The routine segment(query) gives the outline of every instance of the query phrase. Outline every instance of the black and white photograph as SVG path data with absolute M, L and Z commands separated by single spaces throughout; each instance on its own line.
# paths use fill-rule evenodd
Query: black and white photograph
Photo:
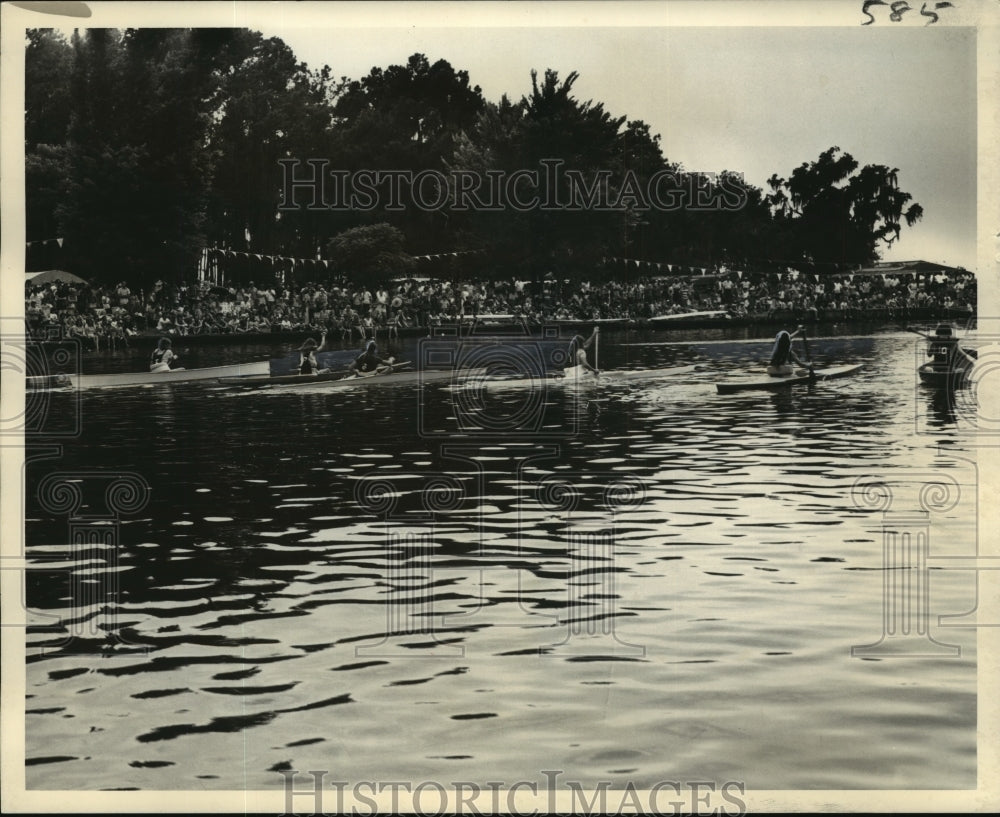
M 0 290 L 3 805 L 5 813 L 226 812 L 289 814 L 744 814 L 775 811 L 997 812 L 1000 559 L 995 505 L 1000 451 L 1000 223 L 996 120 L 1000 59 L 1000 3 L 987 1 L 660 2 L 119 3 L 11 2 L 2 4 L 2 286 Z

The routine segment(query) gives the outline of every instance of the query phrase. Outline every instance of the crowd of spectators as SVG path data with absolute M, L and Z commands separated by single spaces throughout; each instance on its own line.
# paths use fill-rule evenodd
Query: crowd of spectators
M 140 334 L 183 335 L 320 331 L 349 341 L 412 328 L 425 329 L 485 315 L 507 315 L 529 326 L 560 320 L 586 322 L 599 319 L 641 320 L 693 311 L 716 311 L 751 320 L 802 317 L 836 320 L 863 318 L 905 319 L 914 310 L 939 312 L 975 310 L 976 281 L 973 273 L 918 275 L 911 273 L 813 275 L 793 270 L 748 273 L 724 270 L 698 276 L 674 277 L 625 277 L 597 283 L 559 281 L 548 277 L 538 284 L 516 280 L 465 283 L 409 278 L 370 288 L 312 284 L 297 287 L 241 285 L 222 287 L 203 281 L 191 286 L 172 286 L 158 281 L 150 292 L 137 292 L 123 282 L 110 288 L 57 282 L 26 287 L 26 317 L 30 333 L 36 337 L 62 336 L 81 339 L 90 349 L 113 348 Z

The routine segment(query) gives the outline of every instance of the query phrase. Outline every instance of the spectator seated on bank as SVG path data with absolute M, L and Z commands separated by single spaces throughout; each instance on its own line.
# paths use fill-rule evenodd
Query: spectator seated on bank
M 814 314 L 821 319 L 848 320 L 853 318 L 906 319 L 911 312 L 973 311 L 978 286 L 973 273 L 916 277 L 909 273 L 812 275 L 793 270 L 762 270 L 724 270 L 703 276 L 641 278 L 600 283 L 544 280 L 539 287 L 512 279 L 459 284 L 453 281 L 401 282 L 388 286 L 350 288 L 311 282 L 292 287 L 256 287 L 253 283 L 224 288 L 207 285 L 175 286 L 158 280 L 146 295 L 123 281 L 109 288 L 58 283 L 25 286 L 25 318 L 29 332 L 38 337 L 59 330 L 94 348 L 113 348 L 143 330 L 165 335 L 306 331 L 323 326 L 349 343 L 385 332 L 395 338 L 403 328 L 426 328 L 481 314 L 513 314 L 536 326 L 553 320 L 640 319 L 692 311 L 725 310 L 735 318 L 773 319 Z

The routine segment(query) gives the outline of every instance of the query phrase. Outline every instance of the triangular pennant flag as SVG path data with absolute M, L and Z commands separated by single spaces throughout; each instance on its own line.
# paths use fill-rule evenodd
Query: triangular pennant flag
M 63 247 L 64 239 L 62 238 L 57 238 L 56 240 L 58 244 L 58 245 L 61 249 Z
M 331 263 L 327 260 L 324 260 L 322 261 L 324 268 L 329 268 L 329 263 Z

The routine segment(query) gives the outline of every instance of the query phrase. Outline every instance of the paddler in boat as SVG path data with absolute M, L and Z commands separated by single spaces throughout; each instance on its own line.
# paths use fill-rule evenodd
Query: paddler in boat
M 158 373 L 170 371 L 172 362 L 179 358 L 172 350 L 172 342 L 169 338 L 161 337 L 156 348 L 151 354 L 149 371 Z
M 599 375 L 599 370 L 591 366 L 587 358 L 587 351 L 595 342 L 599 335 L 599 327 L 595 327 L 588 339 L 584 340 L 583 336 L 578 334 L 574 336 L 570 343 L 569 352 L 569 364 L 567 368 L 579 366 L 592 373 L 596 376 Z
M 779 331 L 776 336 L 767 370 L 768 376 L 779 377 L 785 377 L 794 374 L 794 369 L 792 361 L 800 366 L 807 368 L 812 372 L 812 364 L 803 362 L 797 355 L 792 347 L 792 342 L 794 338 L 804 333 L 804 327 L 798 326 L 794 332 L 790 333 L 786 330 Z
M 316 353 L 325 349 L 326 338 L 327 334 L 325 330 L 321 336 L 321 340 L 319 344 L 312 338 L 307 338 L 298 350 L 300 354 L 298 365 L 296 370 L 298 374 L 306 375 L 319 374 L 329 371 L 328 369 L 321 369 L 319 365 Z
M 353 375 L 369 375 L 373 373 L 381 366 L 389 367 L 390 372 L 395 359 L 393 356 L 385 360 L 378 356 L 376 340 L 371 340 L 367 343 L 365 351 L 354 360 L 350 365 L 349 369 Z
M 958 340 L 950 324 L 940 324 L 936 327 L 934 336 L 924 335 L 929 340 L 927 354 L 933 357 L 936 369 L 946 369 L 954 364 L 958 355 Z

